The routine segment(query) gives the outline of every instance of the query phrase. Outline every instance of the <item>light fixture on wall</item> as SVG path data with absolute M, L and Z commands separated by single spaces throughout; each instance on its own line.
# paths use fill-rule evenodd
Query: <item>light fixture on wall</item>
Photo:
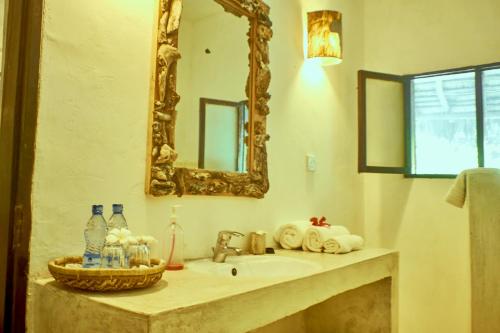
M 307 58 L 316 60 L 324 65 L 331 65 L 341 63 L 343 54 L 342 49 L 342 26 L 341 24 L 342 16 L 340 12 L 328 10 L 321 10 L 307 13 L 308 45 Z

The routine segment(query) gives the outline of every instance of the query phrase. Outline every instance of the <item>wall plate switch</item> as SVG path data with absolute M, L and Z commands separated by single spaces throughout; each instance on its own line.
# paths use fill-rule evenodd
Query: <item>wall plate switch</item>
M 317 168 L 317 165 L 316 156 L 312 154 L 307 154 L 306 157 L 306 165 L 307 171 L 311 172 L 315 172 Z

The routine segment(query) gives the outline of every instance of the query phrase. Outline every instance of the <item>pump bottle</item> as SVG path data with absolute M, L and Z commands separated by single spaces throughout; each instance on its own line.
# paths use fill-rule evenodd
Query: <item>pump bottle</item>
M 163 255 L 166 262 L 166 270 L 182 270 L 184 267 L 184 236 L 183 231 L 181 227 L 177 222 L 176 209 L 181 206 L 177 205 L 173 205 L 171 208 L 171 214 L 169 224 L 166 231 L 166 236 L 164 244 Z

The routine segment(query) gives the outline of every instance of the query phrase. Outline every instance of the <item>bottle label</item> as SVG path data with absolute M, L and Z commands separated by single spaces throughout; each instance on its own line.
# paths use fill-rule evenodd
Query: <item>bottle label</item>
M 101 259 L 103 260 L 103 265 L 101 266 L 108 268 L 113 268 L 117 269 L 118 268 L 122 268 L 122 266 L 124 266 L 123 260 L 124 262 L 124 258 L 117 254 L 112 254 L 105 256 Z
M 83 268 L 100 268 L 101 264 L 101 258 L 100 254 L 91 253 L 89 252 L 85 252 L 83 258 Z

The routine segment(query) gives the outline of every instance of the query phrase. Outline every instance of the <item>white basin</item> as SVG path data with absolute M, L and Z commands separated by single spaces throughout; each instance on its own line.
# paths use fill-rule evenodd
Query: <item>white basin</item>
M 267 278 L 292 277 L 312 274 L 321 270 L 321 265 L 316 263 L 294 258 L 274 255 L 245 255 L 241 256 L 228 256 L 224 263 L 216 263 L 209 259 L 203 259 L 192 261 L 187 263 L 187 269 L 196 272 L 218 276 L 252 277 Z

